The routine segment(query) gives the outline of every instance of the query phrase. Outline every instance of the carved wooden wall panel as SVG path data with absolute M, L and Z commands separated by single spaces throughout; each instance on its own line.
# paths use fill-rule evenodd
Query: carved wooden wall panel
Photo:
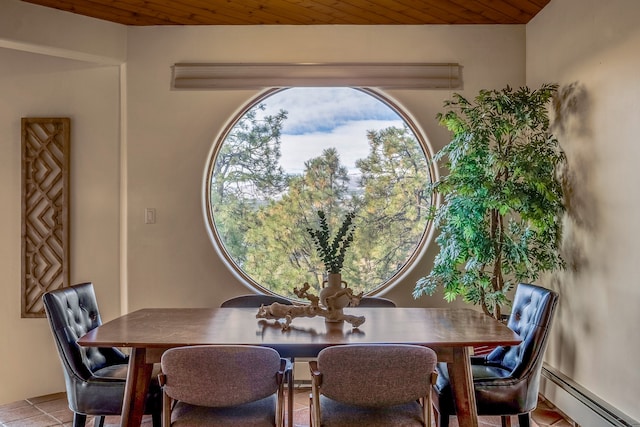
M 46 291 L 62 288 L 69 285 L 69 168 L 70 118 L 22 118 L 22 317 L 45 317 L 41 298 Z

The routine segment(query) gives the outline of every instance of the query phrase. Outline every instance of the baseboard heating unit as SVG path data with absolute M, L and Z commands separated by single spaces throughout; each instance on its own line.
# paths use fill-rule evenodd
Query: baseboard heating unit
M 634 420 L 622 413 L 557 370 L 544 363 L 540 387 L 540 393 L 555 406 L 568 417 L 582 427 L 640 427 L 640 422 Z

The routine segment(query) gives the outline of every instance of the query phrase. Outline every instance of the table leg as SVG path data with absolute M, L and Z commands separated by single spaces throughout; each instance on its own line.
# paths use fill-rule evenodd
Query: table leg
M 121 419 L 121 427 L 140 427 L 144 413 L 145 402 L 148 391 L 153 368 L 153 364 L 147 363 L 146 358 L 146 348 L 133 348 L 130 357 Z
M 288 399 L 287 403 L 288 409 L 287 407 L 288 412 L 287 417 L 287 426 L 293 427 L 293 402 L 294 398 L 293 394 L 293 374 L 290 374 L 288 380 L 288 394 L 287 399 Z
M 448 369 L 456 406 L 456 410 L 458 421 L 460 427 L 478 427 L 477 411 L 470 360 L 470 347 L 456 347 L 453 351 L 453 361 L 448 364 Z
M 287 388 L 288 386 L 287 401 L 288 410 L 287 419 L 287 426 L 292 427 L 294 426 L 293 421 L 293 414 L 294 392 L 294 380 L 295 358 L 293 357 L 290 358 L 291 364 L 291 370 L 288 376 L 288 381 Z

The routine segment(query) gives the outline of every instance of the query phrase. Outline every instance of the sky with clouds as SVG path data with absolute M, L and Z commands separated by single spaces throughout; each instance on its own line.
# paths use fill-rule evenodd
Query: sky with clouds
M 282 166 L 289 173 L 299 173 L 303 171 L 305 161 L 321 155 L 324 149 L 334 147 L 338 150 L 341 161 L 350 170 L 355 169 L 355 161 L 368 155 L 369 150 L 366 134 L 368 130 L 376 130 L 393 126 L 402 127 L 404 122 L 400 116 L 386 104 L 374 97 L 357 89 L 345 88 L 294 88 L 281 91 L 263 100 L 266 106 L 265 115 L 275 115 L 282 109 L 288 111 L 288 117 L 284 123 L 281 136 Z

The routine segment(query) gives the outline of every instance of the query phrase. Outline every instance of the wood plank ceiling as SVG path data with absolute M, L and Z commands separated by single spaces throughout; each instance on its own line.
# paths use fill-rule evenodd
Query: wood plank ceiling
M 548 4 L 550 0 L 21 0 L 27 2 L 104 20 L 132 26 L 169 25 L 384 25 L 412 25 L 435 24 L 454 25 L 477 24 L 526 24 L 543 8 Z

